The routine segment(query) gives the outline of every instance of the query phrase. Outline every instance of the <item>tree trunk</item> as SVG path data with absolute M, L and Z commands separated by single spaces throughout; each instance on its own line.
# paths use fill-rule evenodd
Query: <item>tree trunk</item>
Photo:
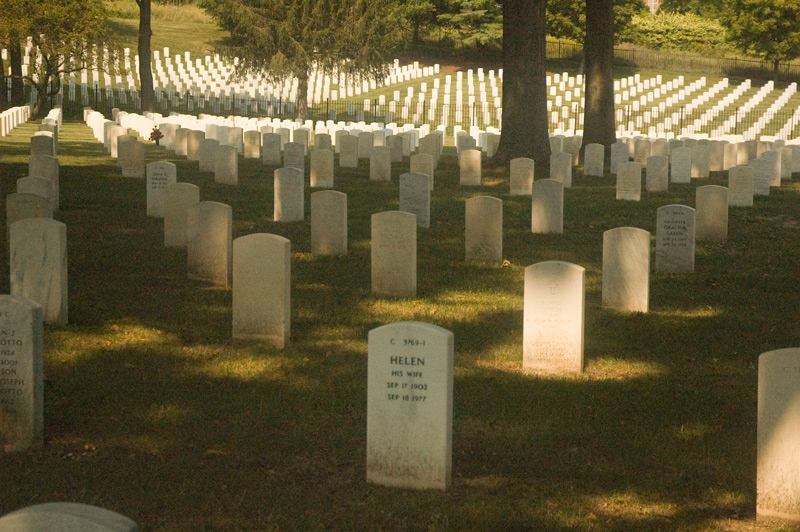
M 606 160 L 609 160 L 611 146 L 616 142 L 613 68 L 614 46 L 614 25 L 613 0 L 587 0 L 586 9 L 586 35 L 584 43 L 584 52 L 586 68 L 586 85 L 583 144 L 599 143 L 605 147 Z
M 140 10 L 138 42 L 139 70 L 142 110 L 151 112 L 155 110 L 155 99 L 153 79 L 151 64 L 151 38 L 152 34 L 151 25 L 151 0 L 137 0 Z
M 506 164 L 512 159 L 519 157 L 531 158 L 535 160 L 537 171 L 546 172 L 549 167 L 550 150 L 545 60 L 546 56 L 546 0 L 506 0 L 503 4 L 503 107 L 501 140 L 494 161 L 500 164 Z
M 11 101 L 12 105 L 19 106 L 24 104 L 25 97 L 24 94 L 24 83 L 22 71 L 22 49 L 18 41 L 13 40 L 10 44 L 11 77 Z
M 301 120 L 306 120 L 308 116 L 308 71 L 305 70 L 297 74 L 298 81 L 297 102 L 297 118 Z

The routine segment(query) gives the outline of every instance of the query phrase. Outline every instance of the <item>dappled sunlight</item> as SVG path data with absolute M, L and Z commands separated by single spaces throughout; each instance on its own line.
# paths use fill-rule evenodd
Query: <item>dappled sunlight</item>
M 663 520 L 666 525 L 679 511 L 678 503 L 650 500 L 630 490 L 628 491 L 618 491 L 600 495 L 586 497 L 585 504 L 601 520 L 634 522 L 640 520 Z
M 124 323 L 109 323 L 92 333 L 82 330 L 70 330 L 52 331 L 47 336 L 46 354 L 52 359 L 64 363 L 73 363 L 78 362 L 98 351 L 106 351 L 142 347 L 161 348 L 180 345 L 180 340 L 176 335 L 157 329 L 149 328 L 138 324 Z
M 715 308 L 707 305 L 702 307 L 698 307 L 691 309 L 665 309 L 651 308 L 649 314 L 656 316 L 659 316 L 673 318 L 712 318 L 721 317 L 724 313 L 723 308 Z
M 635 360 L 615 358 L 602 358 L 593 358 L 586 364 L 585 373 L 589 380 L 612 381 L 618 381 L 630 379 L 637 379 L 658 377 L 662 377 L 669 374 L 669 368 L 662 364 L 656 362 L 643 360 Z

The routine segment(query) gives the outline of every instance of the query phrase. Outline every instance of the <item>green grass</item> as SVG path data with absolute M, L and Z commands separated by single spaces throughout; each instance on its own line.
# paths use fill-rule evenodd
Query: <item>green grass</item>
M 539 236 L 529 233 L 530 199 L 508 196 L 507 170 L 485 167 L 483 187 L 459 187 L 454 149 L 446 148 L 436 175 L 431 228 L 418 233 L 418 297 L 412 300 L 383 299 L 370 295 L 369 222 L 372 213 L 397 208 L 398 175 L 408 170 L 408 162 L 394 164 L 392 183 L 370 183 L 365 162 L 357 169 L 336 169 L 336 188 L 348 194 L 350 251 L 344 258 L 313 256 L 308 223 L 279 224 L 271 220 L 273 167 L 241 159 L 239 187 L 217 185 L 198 166 L 149 143 L 146 159 L 176 162 L 179 180 L 199 184 L 202 198 L 232 205 L 235 237 L 256 232 L 276 233 L 292 241 L 292 338 L 285 351 L 231 340 L 231 292 L 187 280 L 185 250 L 164 249 L 161 220 L 146 217 L 144 181 L 124 178 L 83 124 L 66 123 L 60 135 L 62 210 L 55 216 L 68 227 L 70 325 L 45 328 L 45 448 L 0 456 L 3 492 L 0 514 L 43 501 L 77 501 L 109 508 L 135 519 L 144 531 L 531 531 L 776 530 L 775 525 L 755 523 L 755 480 L 757 355 L 767 350 L 800 345 L 796 236 L 800 182 L 794 181 L 757 200 L 753 208 L 731 210 L 727 244 L 699 244 L 694 275 L 651 274 L 650 313 L 628 314 L 600 309 L 602 231 L 625 224 L 654 231 L 657 207 L 675 202 L 693 206 L 695 186 L 726 183 L 721 172 L 630 203 L 614 200 L 614 178 L 584 178 L 577 169 L 573 188 L 565 192 L 565 234 Z M 373 328 L 396 320 L 420 320 L 453 330 L 456 345 L 453 438 L 453 486 L 448 492 L 388 489 L 365 483 L 367 332 Z M 539 260 L 568 260 L 586 268 L 586 373 L 565 378 L 536 375 L 521 370 L 523 268 Z M 463 261 L 464 200 L 483 193 L 504 198 L 504 264 L 471 264 Z M 0 141 L 0 191 L 4 197 L 26 171 L 28 144 L 37 124 L 25 124 Z M 0 292 L 9 292 L 8 249 L 0 248 Z

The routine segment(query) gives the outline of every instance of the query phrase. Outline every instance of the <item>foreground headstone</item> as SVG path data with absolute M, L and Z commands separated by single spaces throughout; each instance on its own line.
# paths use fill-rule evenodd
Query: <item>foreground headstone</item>
M 164 193 L 164 247 L 186 248 L 188 241 L 188 210 L 200 202 L 200 187 L 190 183 L 174 183 L 166 187 Z
M 368 482 L 391 487 L 419 489 L 447 489 L 451 484 L 454 336 L 450 331 L 434 325 L 418 322 L 397 322 L 370 330 L 368 341 L 367 439 L 366 474 Z
M 398 210 L 411 213 L 416 215 L 417 223 L 419 227 L 430 228 L 430 178 L 428 175 L 419 173 L 407 173 L 400 176 L 399 191 L 399 206 Z
M 707 185 L 696 188 L 696 241 L 723 243 L 727 241 L 728 227 L 728 188 L 716 185 Z
M 465 261 L 480 261 L 497 263 L 502 261 L 503 239 L 503 204 L 501 199 L 488 196 L 478 196 L 466 200 L 465 233 Z
M 9 453 L 43 445 L 43 311 L 41 306 L 25 298 L 14 295 L 0 295 L 0 443 L 4 452 Z
M 137 532 L 139 529 L 136 523 L 126 517 L 112 511 L 97 507 L 83 504 L 59 502 L 40 504 L 23 508 L 0 517 L 0 530 L 6 532 Z
M 523 157 L 515 158 L 510 161 L 510 195 L 530 195 L 532 186 L 534 179 L 534 175 L 535 163 L 533 159 Z
M 304 217 L 304 177 L 300 169 L 292 167 L 277 168 L 274 172 L 274 220 L 281 222 L 291 222 L 302 221 Z
M 68 322 L 67 261 L 67 242 L 66 225 L 55 220 L 40 218 L 19 220 L 10 226 L 10 294 L 23 297 L 42 306 L 44 322 L 48 323 L 64 325 Z
M 531 229 L 531 233 L 563 233 L 563 184 L 559 181 L 551 179 L 542 179 L 534 181 L 532 188 L 532 206 Z
M 371 218 L 371 285 L 372 293 L 379 296 L 416 297 L 417 253 L 417 223 L 415 214 L 398 211 L 387 211 L 373 214 Z
M 763 353 L 759 356 L 757 419 L 757 518 L 778 518 L 795 522 L 800 521 L 800 451 L 800 381 L 797 377 L 800 372 L 800 348 L 786 348 Z
M 282 350 L 289 341 L 291 316 L 290 293 L 290 272 L 291 246 L 289 240 L 277 235 L 261 233 L 239 237 L 233 241 L 232 319 L 233 339 L 258 340 L 268 342 Z
M 692 273 L 694 269 L 695 247 L 695 209 L 684 205 L 668 205 L 657 209 L 656 252 L 655 271 L 665 273 Z
M 347 195 L 339 191 L 325 190 L 312 193 L 310 198 L 311 204 L 311 241 L 312 253 L 323 255 L 346 255 L 348 246 L 347 209 Z
M 187 274 L 189 279 L 206 281 L 226 288 L 230 285 L 232 253 L 232 208 L 228 205 L 211 201 L 202 201 L 190 207 L 187 214 L 188 225 L 187 260 Z
M 650 248 L 650 233 L 642 229 L 631 227 L 620 227 L 603 232 L 602 301 L 602 307 L 616 310 L 647 313 L 648 309 L 649 294 Z
M 583 341 L 584 337 L 584 268 L 570 263 L 559 261 L 547 261 L 528 266 L 525 270 L 523 323 L 523 368 L 550 373 L 572 372 L 582 373 L 584 365 Z
M 174 163 L 162 161 L 149 163 L 146 167 L 147 183 L 147 215 L 155 217 L 163 218 L 165 214 L 164 203 L 165 190 L 167 186 L 176 183 L 177 177 L 177 168 Z

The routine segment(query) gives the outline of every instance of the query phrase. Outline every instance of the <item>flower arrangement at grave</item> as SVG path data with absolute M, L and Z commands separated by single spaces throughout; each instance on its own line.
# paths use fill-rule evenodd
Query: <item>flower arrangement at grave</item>
M 164 137 L 164 135 L 157 126 L 154 126 L 154 127 L 151 132 L 149 138 L 149 140 L 155 141 L 156 145 L 160 145 L 159 144 L 160 139 Z

